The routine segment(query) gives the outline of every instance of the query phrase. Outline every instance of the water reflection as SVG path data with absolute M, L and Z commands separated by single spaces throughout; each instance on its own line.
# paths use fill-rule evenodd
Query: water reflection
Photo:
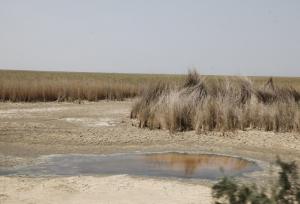
M 153 165 L 157 166 L 159 168 L 168 168 L 174 171 L 184 171 L 185 176 L 189 176 L 193 175 L 196 171 L 207 170 L 215 170 L 219 169 L 225 172 L 236 172 L 251 168 L 254 164 L 246 160 L 232 157 L 216 155 L 204 154 L 191 154 L 169 153 L 163 154 L 151 154 L 145 156 L 145 160 Z

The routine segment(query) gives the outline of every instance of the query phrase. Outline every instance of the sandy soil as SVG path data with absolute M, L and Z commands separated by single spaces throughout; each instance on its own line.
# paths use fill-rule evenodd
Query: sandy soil
M 114 203 L 118 204 L 125 203 L 189 203 L 211 203 L 211 192 L 210 188 L 201 186 L 174 181 L 134 178 L 123 175 L 118 176 L 98 177 L 91 177 L 87 176 L 83 177 L 51 178 L 32 178 L 0 177 L 0 203 L 54 203 L 58 204 L 63 203 Z
M 239 131 L 225 134 L 213 132 L 199 135 L 192 131 L 183 133 L 172 134 L 164 130 L 156 130 L 140 129 L 135 126 L 136 122 L 128 118 L 132 101 L 118 102 L 104 102 L 79 104 L 71 103 L 1 103 L 0 108 L 0 168 L 25 164 L 36 160 L 38 156 L 50 154 L 65 153 L 106 153 L 144 151 L 172 151 L 176 150 L 187 151 L 202 151 L 214 153 L 237 155 L 267 161 L 273 161 L 276 155 L 280 155 L 286 159 L 300 161 L 300 135 L 296 133 L 279 133 L 256 131 Z M 0 203 L 25 203 L 58 203 L 66 201 L 70 203 L 95 202 L 100 199 L 101 203 L 113 203 L 117 201 L 143 203 L 147 202 L 152 203 L 165 203 L 169 202 L 176 203 L 204 203 L 209 197 L 209 189 L 204 186 L 171 180 L 159 180 L 135 178 L 124 176 L 98 177 L 39 178 L 5 177 L 1 176 L 0 181 Z

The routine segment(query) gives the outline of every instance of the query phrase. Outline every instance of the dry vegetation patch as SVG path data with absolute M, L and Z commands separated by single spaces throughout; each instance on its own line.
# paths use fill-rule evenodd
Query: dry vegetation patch
M 279 86 L 274 83 L 272 77 L 263 86 L 259 83 L 254 84 L 249 78 L 233 77 L 214 78 L 202 77 L 195 71 L 190 71 L 185 81 L 182 85 L 172 86 L 160 83 L 153 85 L 144 91 L 140 99 L 134 104 L 131 114 L 131 118 L 138 118 L 140 127 L 157 128 L 169 129 L 171 131 L 175 131 L 196 130 L 197 132 L 212 131 L 212 130 L 223 131 L 254 129 L 282 132 L 293 131 L 300 131 L 300 92 L 296 89 L 289 86 Z
M 182 86 L 189 90 L 193 89 L 193 85 L 197 84 L 199 80 L 199 76 L 195 74 L 189 76 L 194 78 L 184 82 L 184 75 L 149 74 L 134 74 L 100 73 L 58 72 L 19 71 L 0 70 L 0 101 L 21 102 L 36 102 L 59 101 L 78 101 L 82 100 L 95 101 L 106 99 L 107 100 L 125 100 L 123 99 L 139 96 L 150 86 L 156 86 L 155 84 L 163 82 L 164 86 L 169 86 L 173 88 L 175 86 Z M 296 78 L 276 78 L 276 82 L 287 87 L 293 85 L 300 88 L 300 80 Z M 221 81 L 225 78 L 221 76 L 207 76 L 206 84 L 209 81 Z M 260 95 L 261 100 L 265 100 L 264 96 L 274 96 L 273 92 L 262 91 L 257 95 Z M 251 77 L 256 84 L 261 84 L 266 80 L 265 77 Z M 293 89 L 289 90 L 290 94 L 296 94 Z
M 177 83 L 182 80 L 182 76 L 172 75 L 121 74 L 103 73 L 83 73 L 51 72 L 21 71 L 16 71 L 0 70 L 0 101 L 20 102 L 55 101 L 78 101 L 82 100 L 95 101 L 106 99 L 107 100 L 123 100 L 126 98 L 131 98 L 139 95 L 147 85 L 159 80 L 163 80 L 167 83 Z

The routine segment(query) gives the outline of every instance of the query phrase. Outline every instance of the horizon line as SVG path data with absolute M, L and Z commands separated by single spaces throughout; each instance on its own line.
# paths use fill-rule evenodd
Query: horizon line
M 34 72 L 51 72 L 56 73 L 54 72 L 65 73 L 83 73 L 108 74 L 123 74 L 142 75 L 178 75 L 178 76 L 187 74 L 188 70 L 195 70 L 187 68 L 185 73 L 161 73 L 137 72 L 116 72 L 98 71 L 100 72 L 94 71 L 88 71 L 66 70 L 42 70 L 30 69 L 24 68 L 26 69 L 10 68 L 0 68 L 0 71 L 15 71 Z M 296 78 L 300 78 L 300 76 L 282 75 L 252 75 L 232 74 L 227 74 L 223 73 L 217 74 L 202 74 L 202 72 L 195 68 L 195 69 L 200 75 L 209 76 L 219 76 L 238 77 L 269 77 Z

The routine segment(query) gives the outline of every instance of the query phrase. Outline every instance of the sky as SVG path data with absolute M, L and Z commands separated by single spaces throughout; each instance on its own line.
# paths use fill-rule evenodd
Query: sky
M 300 0 L 158 0 L 25 0 L 0 0 L 0 69 L 17 69 L 51 71 L 112 72 L 131 73 L 160 73 L 181 74 L 192 68 L 197 69 L 200 73 L 207 74 L 283 76 L 300 76 Z

